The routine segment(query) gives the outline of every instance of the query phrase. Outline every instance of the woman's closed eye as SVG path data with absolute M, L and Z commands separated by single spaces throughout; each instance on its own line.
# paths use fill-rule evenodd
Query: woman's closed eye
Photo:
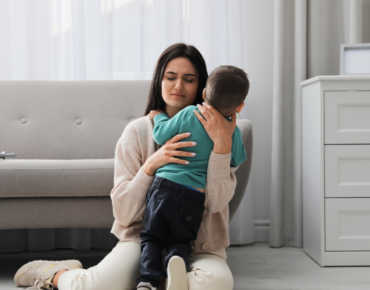
M 187 82 L 191 83 L 195 80 L 192 79 L 192 80 L 185 79 Z M 167 77 L 167 79 L 171 81 L 174 80 L 175 80 L 175 78 L 171 78 Z

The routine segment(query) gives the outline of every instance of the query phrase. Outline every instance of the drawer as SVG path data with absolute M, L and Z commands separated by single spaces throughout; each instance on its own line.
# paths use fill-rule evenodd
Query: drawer
M 325 144 L 370 144 L 370 91 L 342 91 L 338 92 L 325 92 L 324 100 Z
M 370 145 L 325 145 L 325 197 L 370 197 Z
M 325 203 L 326 247 L 326 251 L 370 251 L 370 198 L 326 198 Z

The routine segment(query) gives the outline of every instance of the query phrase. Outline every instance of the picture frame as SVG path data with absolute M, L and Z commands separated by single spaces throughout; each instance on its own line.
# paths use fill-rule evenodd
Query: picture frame
M 370 43 L 363 43 L 359 44 L 341 44 L 340 53 L 340 75 L 370 75 Z

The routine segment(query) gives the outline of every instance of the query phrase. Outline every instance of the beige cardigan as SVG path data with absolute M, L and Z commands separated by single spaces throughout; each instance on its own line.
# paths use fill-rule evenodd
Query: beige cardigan
M 143 216 L 146 205 L 146 194 L 154 180 L 154 176 L 150 176 L 145 173 L 142 166 L 145 162 L 160 146 L 154 142 L 152 135 L 154 126 L 149 116 L 144 116 L 133 121 L 127 125 L 117 143 L 115 154 L 114 187 L 111 192 L 111 196 L 113 208 L 113 213 L 115 220 L 111 232 L 121 241 L 134 241 L 141 244 L 140 233 L 144 228 Z M 229 217 L 229 209 L 228 204 L 234 194 L 237 182 L 236 177 L 234 173 L 238 167 L 230 167 L 231 152 L 227 154 L 218 154 L 211 152 L 207 173 L 205 209 L 197 240 L 193 242 L 193 253 L 208 253 L 230 246 L 228 231 Z

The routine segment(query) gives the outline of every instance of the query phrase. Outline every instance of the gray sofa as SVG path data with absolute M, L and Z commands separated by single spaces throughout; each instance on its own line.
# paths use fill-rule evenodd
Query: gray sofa
M 17 153 L 17 158 L 0 159 L 0 252 L 9 252 L 43 250 L 64 247 L 77 249 L 98 248 L 110 248 L 117 242 L 116 238 L 109 232 L 114 220 L 110 195 L 113 184 L 115 146 L 125 127 L 129 122 L 144 115 L 150 85 L 150 81 L 0 81 L 0 152 Z M 241 130 L 247 154 L 247 159 L 236 172 L 238 182 L 235 195 L 230 204 L 230 220 L 236 212 L 247 186 L 252 161 L 252 126 L 250 120 L 238 119 L 237 124 Z M 41 234 L 43 239 L 37 239 Z

